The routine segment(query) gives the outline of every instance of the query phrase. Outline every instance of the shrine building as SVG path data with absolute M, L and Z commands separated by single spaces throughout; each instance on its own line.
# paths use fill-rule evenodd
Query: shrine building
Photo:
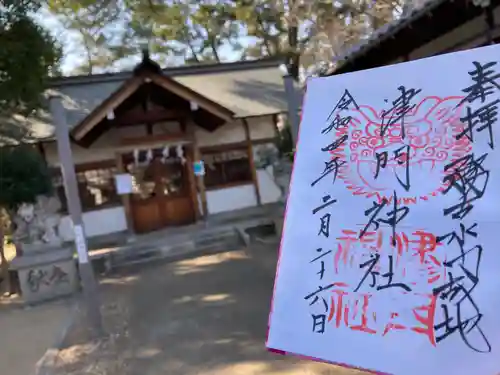
M 204 64 L 162 69 L 145 54 L 143 60 L 132 72 L 110 73 L 87 76 L 63 77 L 52 82 L 51 89 L 61 95 L 71 142 L 86 235 L 92 237 L 122 232 L 145 233 L 171 226 L 188 225 L 214 214 L 277 202 L 281 192 L 274 182 L 271 170 L 256 167 L 258 147 L 274 147 L 277 134 L 278 117 L 287 110 L 282 74 L 279 67 L 282 61 L 275 59 L 219 64 Z M 67 213 L 64 183 L 60 172 L 55 130 L 50 114 L 45 113 L 29 123 L 37 147 L 50 167 L 54 167 L 53 185 L 63 204 L 65 216 L 60 228 L 63 239 L 72 240 L 71 221 Z M 117 189 L 115 175 L 130 176 L 130 193 L 121 194 Z

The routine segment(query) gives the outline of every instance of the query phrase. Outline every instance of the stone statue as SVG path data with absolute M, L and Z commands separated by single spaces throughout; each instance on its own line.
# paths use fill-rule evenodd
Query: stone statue
M 35 204 L 25 203 L 18 208 L 14 221 L 16 228 L 14 235 L 14 239 L 20 243 L 27 245 L 39 246 L 48 245 L 59 246 L 62 242 L 58 230 L 61 219 L 59 212 L 61 208 L 60 200 L 54 196 L 38 196 L 36 200 Z
M 79 284 L 78 274 L 74 260 L 74 247 L 63 247 L 59 232 L 61 217 L 60 212 L 61 204 L 58 197 L 38 196 L 34 204 L 23 204 L 18 208 L 14 220 L 17 226 L 14 235 L 14 242 L 20 245 L 22 253 L 15 257 L 10 264 L 10 269 L 17 271 L 22 299 L 28 304 L 36 303 L 71 294 L 78 290 Z
M 288 195 L 288 191 L 291 177 L 292 167 L 292 163 L 287 156 L 280 156 L 277 148 L 273 145 L 261 145 L 255 147 L 255 162 L 256 168 L 265 170 L 270 176 L 280 190 L 281 193 L 280 198 L 280 202 L 284 203 Z
M 285 207 L 285 203 L 288 196 L 289 186 L 291 178 L 292 168 L 293 163 L 287 155 L 281 156 L 276 146 L 274 145 L 261 145 L 254 148 L 255 156 L 254 156 L 256 168 L 265 170 L 269 175 L 281 192 L 279 200 L 282 204 L 281 208 L 276 211 L 274 219 L 276 231 L 279 237 L 281 236 L 283 225 Z

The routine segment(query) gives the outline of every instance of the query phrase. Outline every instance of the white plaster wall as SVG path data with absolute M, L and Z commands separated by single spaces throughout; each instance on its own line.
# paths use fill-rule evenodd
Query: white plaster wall
M 73 158 L 75 164 L 81 164 L 90 162 L 94 162 L 113 159 L 115 158 L 114 148 L 112 147 L 102 148 L 94 147 L 87 149 L 81 147 L 75 144 L 72 144 Z M 44 149 L 47 161 L 49 165 L 55 166 L 59 165 L 59 160 L 57 150 L 57 146 L 55 142 L 53 142 L 44 144 Z
M 194 126 L 195 132 L 195 136 L 197 140 L 199 147 L 217 146 L 217 145 L 234 143 L 243 142 L 245 141 L 245 131 L 243 126 L 240 121 L 236 121 L 231 123 L 227 123 L 221 126 L 214 131 L 210 132 L 198 126 Z
M 269 166 L 265 169 L 261 168 L 257 169 L 257 178 L 261 200 L 261 204 L 273 203 L 278 201 L 280 197 L 280 191 L 278 187 L 275 183 L 273 177 L 273 166 Z M 277 153 L 275 144 L 271 143 L 263 143 L 265 144 L 254 145 L 253 150 L 253 155 L 256 167 L 260 164 L 259 161 L 259 149 L 263 149 L 270 148 L 275 149 Z
M 214 214 L 222 212 L 252 207 L 257 205 L 257 200 L 255 194 L 255 189 L 253 184 L 239 186 L 206 191 L 208 214 Z
M 137 137 L 146 135 L 146 131 L 144 126 L 132 126 L 119 129 L 113 128 L 106 132 L 89 148 L 84 148 L 72 143 L 73 158 L 76 165 L 84 163 L 115 159 L 115 154 L 116 150 L 119 146 L 118 139 L 125 137 Z M 51 165 L 59 165 L 58 159 L 57 146 L 55 142 L 51 142 L 43 145 L 47 161 Z
M 93 211 L 83 213 L 83 221 L 85 232 L 88 237 L 92 237 L 102 235 L 118 232 L 125 231 L 127 228 L 125 213 L 124 208 L 121 206 Z M 68 241 L 74 238 L 72 226 L 72 222 L 69 216 L 65 216 L 62 220 L 59 228 L 61 236 L 63 239 Z
M 262 169 L 257 170 L 257 178 L 259 186 L 259 190 L 262 204 L 273 203 L 278 201 L 280 197 L 281 193 L 279 189 L 274 182 L 272 177 L 272 172 L 273 167 L 269 166 L 266 170 Z
M 198 126 L 194 126 L 195 132 L 195 136 L 200 147 L 207 147 L 225 144 L 244 142 L 246 139 L 244 126 L 242 120 L 235 120 L 234 122 L 225 124 L 214 131 L 210 132 Z M 251 140 L 268 139 L 276 137 L 276 128 L 275 128 L 273 116 L 264 116 L 247 119 L 250 131 Z
M 247 119 L 250 131 L 251 140 L 268 139 L 275 138 L 277 135 L 277 129 L 274 124 L 274 120 L 273 116 L 265 116 L 252 118 Z

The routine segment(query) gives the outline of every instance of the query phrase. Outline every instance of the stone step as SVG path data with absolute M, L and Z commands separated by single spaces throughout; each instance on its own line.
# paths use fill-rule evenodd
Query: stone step
M 151 253 L 146 256 L 142 253 L 140 257 L 130 257 L 129 259 L 118 262 L 113 262 L 110 269 L 115 269 L 127 267 L 135 265 L 155 262 L 176 261 L 189 258 L 196 256 L 200 256 L 235 250 L 239 249 L 243 246 L 240 242 L 234 243 L 222 243 L 216 245 L 218 246 L 203 247 L 187 250 L 185 249 L 173 251 L 166 256 L 162 253 Z
M 124 247 L 114 254 L 118 258 L 131 252 L 135 253 L 144 251 L 148 252 L 151 249 L 162 249 L 167 252 L 169 248 L 180 246 L 184 246 L 188 243 L 201 243 L 207 241 L 211 241 L 215 239 L 226 238 L 232 237 L 235 233 L 234 230 L 223 230 L 225 231 L 214 232 L 214 231 L 203 233 L 203 232 L 188 236 L 187 235 L 164 238 L 156 238 L 153 240 L 143 241 L 141 240 L 128 245 Z
M 199 254 L 202 255 L 241 249 L 244 245 L 240 238 L 234 230 L 230 231 L 225 230 L 217 233 L 204 234 L 196 236 L 194 238 L 185 240 L 184 242 L 165 244 L 166 241 L 141 245 L 122 250 L 111 255 L 109 268 L 114 269 L 139 264 L 163 260 L 177 260 Z

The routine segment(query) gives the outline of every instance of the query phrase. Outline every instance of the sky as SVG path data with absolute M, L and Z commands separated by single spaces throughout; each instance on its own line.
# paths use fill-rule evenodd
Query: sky
M 40 25 L 42 25 L 45 29 L 50 31 L 53 36 L 62 44 L 64 53 L 61 68 L 64 75 L 68 74 L 78 65 L 82 58 L 83 51 L 79 48 L 78 37 L 77 33 L 66 31 L 57 18 L 44 9 L 41 9 L 34 17 Z
M 80 37 L 78 33 L 73 31 L 67 31 L 63 26 L 59 20 L 46 9 L 42 9 L 35 15 L 35 19 L 43 26 L 52 33 L 52 35 L 63 45 L 63 56 L 61 68 L 64 75 L 71 75 L 74 71 L 85 59 L 85 54 L 80 41 Z M 219 55 L 223 61 L 234 61 L 240 59 L 241 53 L 233 50 L 232 46 L 226 44 L 219 49 Z M 117 70 L 130 70 L 131 66 L 139 62 L 140 56 L 132 56 L 128 59 L 123 59 L 123 66 L 118 66 Z M 243 37 L 238 40 L 245 48 L 255 42 L 255 38 L 249 37 Z M 179 59 L 175 64 L 182 64 L 182 58 Z
M 48 11 L 46 9 L 42 9 L 34 17 L 38 23 L 51 32 L 54 37 L 63 45 L 63 57 L 61 65 L 61 68 L 64 75 L 71 75 L 71 74 L 79 64 L 85 60 L 83 48 L 81 47 L 80 38 L 77 32 L 67 31 L 58 19 Z M 224 45 L 219 50 L 220 57 L 224 61 L 232 61 L 240 59 L 240 53 L 234 51 L 230 45 Z M 239 42 L 245 47 L 252 43 L 252 39 L 244 36 Z M 129 59 L 125 59 L 123 63 L 126 67 L 131 65 L 139 58 L 136 56 Z

